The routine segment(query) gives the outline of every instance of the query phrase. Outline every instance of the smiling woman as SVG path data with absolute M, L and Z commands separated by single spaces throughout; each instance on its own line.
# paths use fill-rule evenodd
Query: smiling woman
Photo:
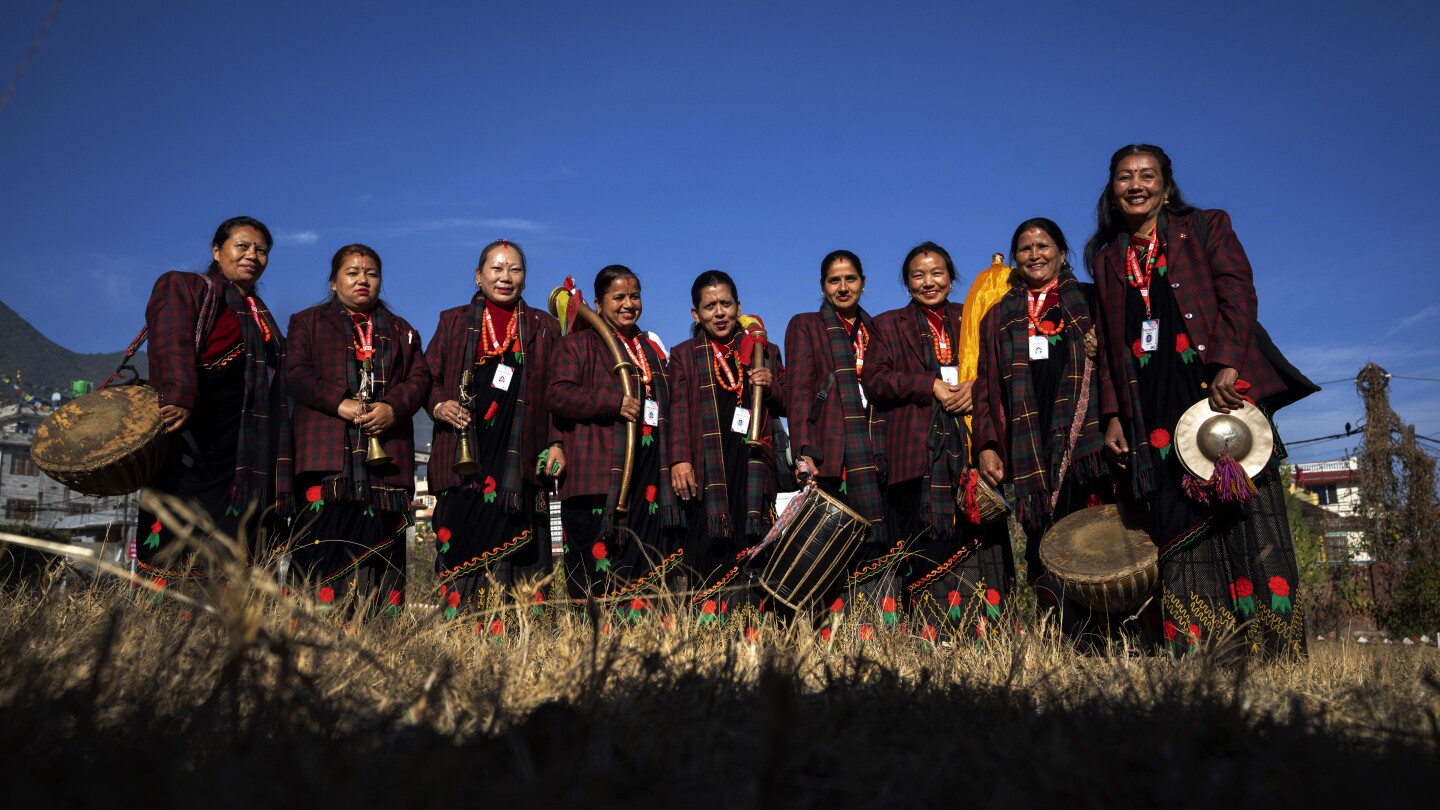
M 149 486 L 161 492 L 197 502 L 211 515 L 219 532 L 229 536 L 250 538 L 253 546 L 270 533 L 276 513 L 289 510 L 289 469 L 278 469 L 289 457 L 287 398 L 283 382 L 285 339 L 254 287 L 267 268 L 272 237 L 264 224 L 250 217 L 235 217 L 220 224 L 212 240 L 212 262 L 204 274 L 171 271 L 161 276 L 154 286 L 145 315 L 150 337 L 150 382 L 158 390 L 166 431 L 183 437 Z M 139 568 L 167 582 L 179 577 L 204 573 L 197 565 L 179 558 L 174 532 L 155 515 L 142 509 L 138 525 L 137 552 Z

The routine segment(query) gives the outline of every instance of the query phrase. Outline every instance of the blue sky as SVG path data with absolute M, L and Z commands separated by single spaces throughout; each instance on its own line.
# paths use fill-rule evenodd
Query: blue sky
M 1432 4 L 1315 2 L 1175 3 L 517 3 L 337 4 L 67 1 L 0 119 L 0 298 L 65 347 L 88 352 L 121 350 L 139 327 L 152 280 L 166 269 L 203 267 L 216 223 L 240 212 L 262 218 L 278 236 L 262 292 L 282 319 L 322 298 L 332 250 L 361 240 L 384 257 L 387 299 L 428 337 L 440 310 L 467 301 L 479 246 L 500 235 L 520 242 L 529 254 L 531 304 L 571 273 L 587 285 L 604 263 L 629 264 L 645 283 L 645 325 L 673 344 L 687 333 L 690 281 L 712 266 L 736 276 L 744 304 L 779 334 L 791 315 L 818 305 L 818 261 L 830 248 L 849 247 L 865 260 L 872 313 L 904 304 L 897 266 L 911 245 L 932 238 L 952 251 L 966 285 L 1025 217 L 1053 217 L 1077 248 L 1088 237 L 1109 154 L 1130 141 L 1163 145 L 1191 202 L 1228 209 L 1255 268 L 1262 320 L 1291 359 L 1318 382 L 1351 377 L 1369 359 L 1398 375 L 1440 378 L 1440 285 L 1432 279 L 1440 163 L 1434 144 L 1440 118 L 1440 20 Z M 1352 384 L 1344 381 L 1281 413 L 1281 434 L 1290 440 L 1333 433 L 1364 418 Z M 14 0 L 0 6 L 0 72 L 7 80 L 51 6 L 49 0 Z M 1424 435 L 1440 436 L 1440 382 L 1393 381 L 1396 409 Z M 1297 447 L 1297 461 L 1339 457 L 1353 440 Z

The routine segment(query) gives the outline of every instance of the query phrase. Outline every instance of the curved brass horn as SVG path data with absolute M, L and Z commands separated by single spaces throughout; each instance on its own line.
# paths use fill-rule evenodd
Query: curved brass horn
M 598 314 L 583 303 L 578 296 L 572 296 L 568 306 L 576 306 L 578 315 L 596 331 L 609 352 L 614 363 L 612 370 L 620 379 L 624 397 L 635 397 L 634 368 L 618 341 L 613 329 Z M 626 420 L 625 424 L 625 440 L 624 457 L 616 509 L 618 515 L 624 515 L 628 510 L 628 499 L 633 469 L 638 432 L 638 422 Z M 560 317 L 557 302 L 561 294 L 570 295 L 569 290 L 562 286 L 554 289 L 548 297 L 548 309 L 553 316 Z

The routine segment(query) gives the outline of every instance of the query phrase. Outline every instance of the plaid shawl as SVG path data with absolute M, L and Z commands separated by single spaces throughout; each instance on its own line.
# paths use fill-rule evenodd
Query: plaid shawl
M 720 423 L 718 401 L 719 393 L 714 371 L 712 341 L 703 334 L 695 339 L 692 349 L 693 363 L 698 383 L 700 424 L 702 429 L 703 465 L 705 486 L 703 500 L 708 523 L 708 536 L 725 537 L 734 533 L 730 518 L 728 480 L 724 466 L 723 431 L 730 428 Z M 763 535 L 769 528 L 768 512 L 764 503 L 764 478 L 767 462 L 757 449 L 750 448 L 747 453 L 745 479 L 746 535 Z M 741 375 L 737 354 L 731 353 L 737 360 L 737 376 Z M 738 340 L 733 345 L 739 351 Z M 752 414 L 752 418 L 759 418 L 759 414 Z
M 924 476 L 921 488 L 922 498 L 921 509 L 927 523 L 935 529 L 938 537 L 949 537 L 954 527 L 955 513 L 954 487 L 969 457 L 968 443 L 957 418 L 947 412 L 937 400 L 932 406 L 931 419 L 926 441 L 926 447 L 931 467 Z M 938 375 L 940 367 L 933 344 L 934 340 L 925 310 L 913 299 L 909 305 L 915 309 L 915 321 L 920 335 L 919 342 L 921 346 L 930 346 L 930 350 L 923 352 L 923 368 Z M 958 323 L 947 324 L 951 346 L 958 346 Z
M 525 325 L 523 314 L 526 306 L 522 299 L 517 300 L 512 314 L 517 328 L 516 347 L 508 359 L 515 367 L 521 385 L 506 443 L 497 500 L 509 514 L 519 513 L 522 506 L 524 459 L 520 458 L 529 402 L 535 402 L 540 392 L 536 390 L 534 376 L 525 372 L 524 363 Z M 467 363 L 473 368 L 478 350 L 480 337 L 483 331 L 486 300 L 478 290 L 472 297 L 470 308 L 470 322 L 467 331 L 462 367 Z M 465 429 L 472 447 L 478 446 L 478 427 L 482 417 L 471 408 L 471 421 Z M 477 489 L 481 485 L 475 476 L 466 476 L 462 485 Z M 471 386 L 486 384 L 472 375 Z
M 1085 362 L 1082 337 L 1092 326 L 1089 306 L 1072 271 L 1061 272 L 1056 294 L 1066 324 L 1060 338 L 1051 340 L 1052 348 L 1061 350 L 1051 358 L 1066 362 L 1064 379 L 1058 387 L 1049 425 L 1040 426 L 1029 377 L 1027 292 L 1023 286 L 1014 286 L 998 304 L 1000 372 L 1010 399 L 1010 473 L 1016 489 L 1018 519 L 1029 528 L 1047 528 L 1052 516 L 1052 493 L 1059 489 L 1062 465 L 1081 392 Z M 1085 417 L 1073 451 L 1067 476 L 1083 482 L 1095 479 L 1101 472 L 1099 455 L 1104 440 L 1099 427 L 1099 397 L 1091 396 L 1088 401 Z
M 887 542 L 884 520 L 885 509 L 881 491 L 877 461 L 884 453 L 884 430 L 873 430 L 868 408 L 861 403 L 858 375 L 855 369 L 855 353 L 851 334 L 827 300 L 820 308 L 821 321 L 825 326 L 831 366 L 836 378 L 835 392 L 841 408 L 844 428 L 846 500 L 852 508 L 871 523 L 872 530 L 868 542 L 879 544 Z M 870 330 L 871 317 L 861 308 L 858 314 L 861 325 Z
M 650 390 L 658 404 L 659 423 L 653 432 L 660 463 L 660 478 L 655 499 L 665 527 L 684 526 L 683 514 L 670 482 L 669 439 L 669 403 L 670 397 L 668 376 L 657 348 L 645 332 L 637 328 L 638 341 L 652 372 Z M 600 533 L 607 536 L 616 528 L 615 509 L 618 504 L 620 475 L 623 470 L 625 441 L 617 440 L 611 443 L 610 471 L 615 484 L 608 489 Z M 634 378 L 641 390 L 637 392 L 643 404 L 646 395 L 636 369 Z M 625 424 L 623 419 L 616 422 L 616 430 L 624 430 Z M 625 340 L 617 334 L 617 340 Z
M 235 313 L 240 324 L 245 350 L 244 384 L 245 389 L 236 456 L 235 478 L 231 490 L 231 510 L 240 515 L 254 501 L 263 508 L 273 504 L 278 514 L 287 515 L 292 511 L 291 490 L 291 433 L 283 373 L 271 373 L 271 369 L 284 370 L 285 337 L 259 295 L 246 296 L 236 285 L 227 283 L 217 274 L 207 278 L 210 284 L 225 284 L 225 305 Z
M 358 426 L 347 424 L 345 434 L 345 450 L 342 469 L 326 482 L 326 498 L 351 499 L 385 511 L 401 512 L 409 508 L 410 496 L 406 490 L 372 483 L 365 461 L 368 454 L 369 438 Z M 375 350 L 368 364 L 358 361 L 353 350 L 355 341 L 353 331 L 346 355 L 346 368 L 352 391 L 360 392 L 360 373 L 368 365 L 372 380 L 370 403 L 379 402 L 388 391 L 390 382 L 385 348 L 393 344 L 392 323 L 385 305 L 381 303 L 370 312 L 370 321 L 373 326 L 373 346 Z M 354 320 L 337 300 L 334 304 L 347 324 Z

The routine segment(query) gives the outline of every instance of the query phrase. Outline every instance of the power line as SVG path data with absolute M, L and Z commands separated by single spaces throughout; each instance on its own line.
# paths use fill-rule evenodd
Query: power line
M 63 4 L 63 0 L 55 0 L 50 12 L 36 33 L 3 94 L 0 98 L 0 113 L 3 113 L 34 56 L 38 51 L 49 29 L 56 19 Z

